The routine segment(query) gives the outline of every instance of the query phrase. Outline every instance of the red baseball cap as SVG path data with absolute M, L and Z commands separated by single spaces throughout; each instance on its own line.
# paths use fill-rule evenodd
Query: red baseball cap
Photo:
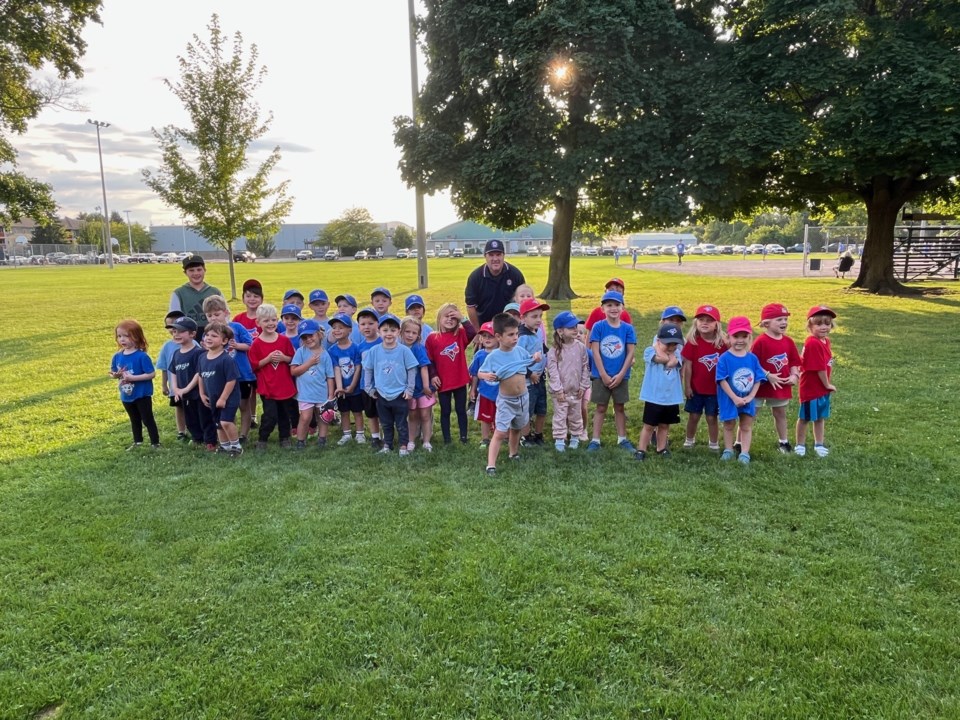
M 612 277 L 605 285 L 605 289 L 609 289 L 611 285 L 615 284 L 620 286 L 620 287 L 625 289 L 625 283 L 621 278 L 617 277 Z
M 520 306 L 520 315 L 522 316 L 536 309 L 546 310 L 551 309 L 549 305 L 534 298 L 530 298 L 523 301 Z
M 709 305 L 702 305 L 695 310 L 694 317 L 696 317 L 704 315 L 709 317 L 718 322 L 721 320 L 720 312 L 715 306 Z
M 790 316 L 788 309 L 783 305 L 779 303 L 772 303 L 764 306 L 761 311 L 761 321 L 787 316 Z
M 488 334 L 492 336 L 495 334 L 492 322 L 484 322 L 481 326 L 478 333 L 484 333 Z
M 826 315 L 832 318 L 836 318 L 837 316 L 835 312 L 827 306 L 823 305 L 818 305 L 813 307 L 808 311 L 807 316 L 808 319 L 816 315 Z
M 738 333 L 746 333 L 752 335 L 753 331 L 752 327 L 748 318 L 743 316 L 737 316 L 731 318 L 728 324 L 727 332 L 731 336 Z

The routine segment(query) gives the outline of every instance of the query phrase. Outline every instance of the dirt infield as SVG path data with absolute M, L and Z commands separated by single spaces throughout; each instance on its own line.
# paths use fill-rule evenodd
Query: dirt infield
M 722 277 L 769 278 L 835 278 L 832 268 L 836 261 L 832 259 L 823 259 L 820 271 L 808 271 L 804 277 L 804 262 L 802 258 L 768 258 L 764 260 L 757 258 L 730 260 L 719 260 L 685 257 L 682 266 L 675 263 L 638 263 L 636 269 Z M 632 269 L 631 263 L 621 263 L 619 267 L 625 270 Z M 847 272 L 847 278 L 851 278 L 851 272 Z M 854 269 L 852 277 L 857 277 Z

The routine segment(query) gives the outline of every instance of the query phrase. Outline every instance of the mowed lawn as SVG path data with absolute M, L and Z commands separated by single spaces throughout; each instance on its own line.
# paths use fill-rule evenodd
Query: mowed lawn
M 470 444 L 386 460 L 359 446 L 293 453 L 272 449 L 232 461 L 175 445 L 171 409 L 157 403 L 164 449 L 128 454 L 129 425 L 107 372 L 116 320 L 130 315 L 144 322 L 154 357 L 165 336 L 161 324 L 171 289 L 183 280 L 178 266 L 5 268 L 6 322 L 0 345 L 0 718 L 960 718 L 960 502 L 955 398 L 960 397 L 960 294 L 901 300 L 848 293 L 835 279 L 759 280 L 690 276 L 616 268 L 610 258 L 575 258 L 573 312 L 588 313 L 611 274 L 622 275 L 641 344 L 652 338 L 663 305 L 717 304 L 725 318 L 745 312 L 756 322 L 763 303 L 781 301 L 795 313 L 788 333 L 802 342 L 806 308 L 825 302 L 837 311 L 834 417 L 827 424 L 828 459 L 779 456 L 769 414 L 759 420 L 751 466 L 723 465 L 703 445 L 684 452 L 674 431 L 674 457 L 638 463 L 607 441 L 597 456 L 535 448 L 487 479 L 475 425 Z M 276 303 L 285 289 L 347 291 L 363 299 L 377 284 L 391 287 L 398 305 L 416 286 L 414 261 L 239 265 L 237 284 L 253 275 Z M 431 260 L 427 315 L 446 299 L 462 303 L 464 280 L 475 259 Z M 547 258 L 517 260 L 536 289 L 546 281 Z M 638 374 L 631 385 L 630 436 L 635 442 L 641 414 Z M 208 280 L 228 289 L 226 264 L 211 264 Z

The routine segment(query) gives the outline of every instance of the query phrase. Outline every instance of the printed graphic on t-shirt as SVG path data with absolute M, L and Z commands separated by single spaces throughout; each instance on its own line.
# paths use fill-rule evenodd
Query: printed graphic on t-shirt
M 713 371 L 716 367 L 720 357 L 719 353 L 716 352 L 708 355 L 701 356 L 698 361 L 700 363 L 709 371 Z
M 731 384 L 736 391 L 741 394 L 747 394 L 752 388 L 755 383 L 755 376 L 751 368 L 742 367 L 735 370 L 731 379 Z
M 340 357 L 338 360 L 339 367 L 344 378 L 349 378 L 353 375 L 355 368 L 352 358 L 348 357 Z
M 624 355 L 625 351 L 625 347 L 621 338 L 615 335 L 610 335 L 602 337 L 599 344 L 600 351 L 602 356 L 609 359 L 615 359 Z
M 459 342 L 455 341 L 447 346 L 441 351 L 441 355 L 448 358 L 452 361 L 456 361 L 460 350 Z
M 764 361 L 775 368 L 778 374 L 788 363 L 787 353 L 784 352 L 770 357 Z

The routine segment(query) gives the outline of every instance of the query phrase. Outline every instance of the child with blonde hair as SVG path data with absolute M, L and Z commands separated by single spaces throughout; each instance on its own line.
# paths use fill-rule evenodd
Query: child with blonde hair
M 513 300 L 518 306 L 522 306 L 523 302 L 527 300 L 531 300 L 536 298 L 534 290 L 531 285 L 525 283 L 518 286 L 514 293 Z M 541 324 L 537 331 L 539 337 L 543 346 L 547 345 L 546 326 L 546 316 L 541 317 Z
M 759 359 L 763 368 L 769 373 L 769 383 L 762 385 L 757 393 L 758 407 L 765 405 L 770 407 L 779 441 L 778 450 L 784 454 L 790 453 L 792 449 L 788 440 L 787 408 L 793 396 L 793 387 L 799 382 L 801 360 L 795 342 L 785 334 L 790 313 L 782 303 L 773 303 L 762 307 L 760 324 L 764 331 L 754 340 L 751 350 Z
M 708 432 L 708 446 L 710 450 L 719 451 L 719 432 L 716 369 L 720 354 L 726 350 L 729 343 L 720 323 L 720 309 L 708 304 L 697 308 L 693 324 L 680 353 L 685 362 L 682 365 L 682 378 L 685 401 L 684 410 L 688 415 L 684 448 L 694 448 L 697 429 L 701 416 L 705 415 Z
M 819 305 L 809 309 L 807 326 L 809 334 L 805 341 L 801 358 L 802 366 L 799 388 L 800 410 L 796 428 L 795 454 L 803 457 L 806 452 L 805 442 L 808 424 L 813 424 L 814 442 L 814 452 L 819 457 L 826 457 L 830 452 L 824 444 L 825 421 L 830 417 L 831 395 L 837 389 L 832 383 L 833 358 L 829 335 L 833 328 L 836 313 L 827 306 Z
M 146 426 L 151 444 L 154 448 L 159 448 L 160 444 L 159 434 L 152 408 L 153 382 L 156 373 L 154 366 L 147 352 L 148 345 L 141 325 L 134 319 L 126 319 L 119 322 L 115 328 L 115 337 L 119 350 L 113 355 L 109 375 L 113 378 L 119 380 L 119 397 L 130 420 L 133 438 L 133 443 L 128 450 L 143 446 L 143 427 Z
M 552 431 L 556 452 L 565 452 L 568 432 L 570 449 L 577 449 L 584 430 L 584 421 L 581 402 L 591 383 L 587 348 L 579 339 L 579 321 L 571 311 L 562 311 L 553 320 L 554 331 L 553 345 L 547 352 L 547 373 L 550 393 L 553 397 L 553 408 Z
M 252 344 L 247 357 L 257 376 L 257 391 L 261 398 L 263 410 L 256 447 L 259 451 L 266 448 L 267 441 L 274 428 L 278 429 L 281 448 L 290 447 L 291 424 L 296 421 L 296 413 L 290 415 L 291 401 L 296 397 L 296 387 L 289 367 L 295 351 L 291 342 L 285 335 L 278 334 L 277 329 L 280 322 L 276 307 L 271 304 L 263 304 L 257 310 L 257 318 L 261 331 Z
M 466 444 L 468 416 L 466 408 L 467 390 L 470 378 L 466 356 L 466 349 L 477 332 L 469 321 L 465 321 L 458 307 L 452 303 L 445 303 L 438 308 L 436 330 L 428 336 L 425 345 L 428 357 L 434 367 L 435 375 L 432 380 L 433 388 L 438 391 L 438 398 L 441 410 L 440 422 L 444 443 L 452 443 L 450 420 L 452 411 L 451 404 L 456 408 L 460 442 Z
M 296 430 L 297 441 L 296 449 L 301 450 L 305 448 L 309 428 L 316 418 L 318 434 L 318 448 L 326 447 L 328 426 L 319 416 L 318 410 L 322 410 L 334 394 L 334 370 L 330 354 L 323 349 L 324 329 L 316 319 L 307 319 L 299 323 L 297 330 L 301 343 L 295 352 L 290 365 L 290 372 L 296 383 L 299 418 Z
M 407 448 L 411 453 L 415 448 L 415 439 L 422 434 L 422 448 L 428 452 L 432 452 L 433 410 L 436 401 L 430 382 L 431 363 L 423 345 L 420 341 L 423 331 L 423 326 L 419 319 L 413 316 L 407 316 L 402 320 L 400 328 L 400 342 L 411 350 L 418 364 L 412 397 L 408 401 L 408 421 L 409 439 Z

